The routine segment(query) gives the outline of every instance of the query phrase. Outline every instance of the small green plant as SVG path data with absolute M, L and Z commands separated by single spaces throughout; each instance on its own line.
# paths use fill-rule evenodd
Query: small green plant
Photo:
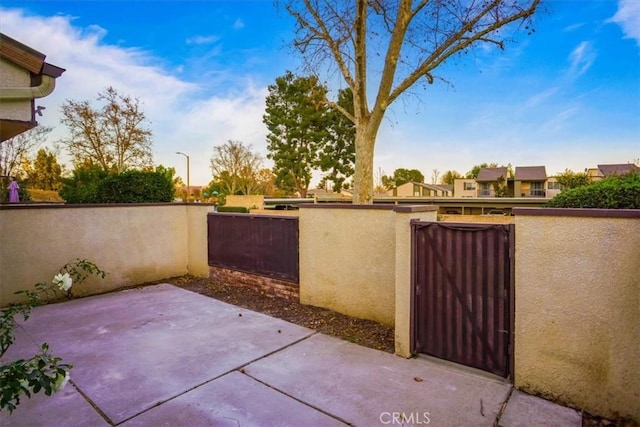
M 62 359 L 49 353 L 49 345 L 45 343 L 40 346 L 40 352 L 28 360 L 20 359 L 10 363 L 0 365 L 0 411 L 5 410 L 12 412 L 19 405 L 22 395 L 28 398 L 42 390 L 48 396 L 62 389 L 69 380 L 72 365 L 62 363 Z M 1 359 L 15 340 L 14 330 L 17 325 L 16 318 L 21 315 L 24 321 L 28 320 L 32 309 L 43 302 L 43 297 L 48 295 L 54 299 L 61 296 L 72 299 L 72 285 L 78 286 L 92 274 L 104 279 L 106 273 L 91 262 L 83 259 L 77 259 L 64 265 L 50 283 L 39 283 L 35 285 L 35 291 L 28 290 L 15 292 L 26 296 L 27 301 L 21 304 L 12 304 L 0 311 L 0 357 Z

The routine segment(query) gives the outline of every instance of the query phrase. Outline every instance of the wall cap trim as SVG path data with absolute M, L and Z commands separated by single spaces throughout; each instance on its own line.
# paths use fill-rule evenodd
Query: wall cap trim
M 304 209 L 312 208 L 321 209 L 354 209 L 377 210 L 393 210 L 396 205 L 364 204 L 354 204 L 349 202 L 347 203 L 304 203 L 299 205 L 299 208 Z
M 12 204 L 8 203 L 4 204 L 0 204 L 0 210 L 29 209 L 59 209 L 82 208 L 119 208 L 142 207 L 156 207 L 179 206 L 215 206 L 215 203 L 193 203 L 177 202 L 155 203 L 116 203 L 94 204 L 71 204 L 51 202 L 52 203 L 36 203 L 22 202 Z
M 400 206 L 395 206 L 393 210 L 397 213 L 408 213 L 425 212 L 429 212 L 438 211 L 438 206 L 432 205 L 404 205 Z
M 512 211 L 515 216 L 550 216 L 573 217 L 590 217 L 613 218 L 640 218 L 640 209 L 603 209 L 581 208 L 514 208 Z

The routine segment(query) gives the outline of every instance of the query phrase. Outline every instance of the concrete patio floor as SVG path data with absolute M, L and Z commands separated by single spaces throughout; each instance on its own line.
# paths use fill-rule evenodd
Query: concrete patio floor
M 581 426 L 581 415 L 576 411 L 512 389 L 511 385 L 497 378 L 425 358 L 406 359 L 323 335 L 288 322 L 221 302 L 171 285 L 164 284 L 75 300 L 35 308 L 30 319 L 16 330 L 17 340 L 5 356 L 6 360 L 33 356 L 42 342 L 49 343 L 51 353 L 74 365 L 70 382 L 64 390 L 50 397 L 39 394 L 22 402 L 13 414 L 0 413 L 0 426 L 322 426 L 346 425 L 365 426 L 388 425 L 492 426 L 498 421 L 499 426 Z

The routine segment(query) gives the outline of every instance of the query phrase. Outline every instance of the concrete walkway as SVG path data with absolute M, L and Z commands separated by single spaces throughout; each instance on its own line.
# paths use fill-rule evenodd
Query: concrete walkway
M 51 353 L 74 365 L 70 385 L 50 398 L 40 394 L 23 402 L 13 414 L 0 413 L 0 426 L 326 426 L 353 425 L 358 426 L 397 425 L 472 426 L 529 426 L 581 426 L 581 415 L 575 411 L 517 391 L 501 379 L 424 358 L 406 359 L 339 340 L 287 322 L 221 302 L 171 285 L 156 285 L 35 308 L 31 318 L 17 330 L 17 341 L 5 356 L 7 360 L 32 356 L 43 341 L 50 344 Z

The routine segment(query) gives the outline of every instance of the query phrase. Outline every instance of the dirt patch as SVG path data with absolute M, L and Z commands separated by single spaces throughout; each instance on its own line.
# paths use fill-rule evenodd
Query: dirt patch
M 250 288 L 217 283 L 206 278 L 199 278 L 191 276 L 180 276 L 159 281 L 153 283 L 169 283 L 194 292 L 254 311 L 259 312 L 345 340 L 367 347 L 391 353 L 394 353 L 394 329 L 372 321 L 354 318 L 322 308 L 301 304 L 297 301 L 267 294 Z

